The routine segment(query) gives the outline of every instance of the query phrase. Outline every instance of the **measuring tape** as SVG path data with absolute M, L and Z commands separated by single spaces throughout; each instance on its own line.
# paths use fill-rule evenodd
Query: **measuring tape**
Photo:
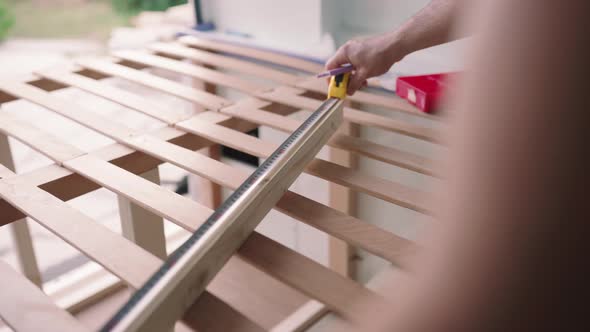
M 248 178 L 179 248 L 174 251 L 140 289 L 136 291 L 128 301 L 103 327 L 100 331 L 129 331 L 144 330 L 151 315 L 158 310 L 172 293 L 178 294 L 181 285 L 188 285 L 186 292 L 191 303 L 182 304 L 188 306 L 197 298 L 218 271 L 198 270 L 198 263 L 207 260 L 212 248 L 222 247 L 220 237 L 230 237 L 235 233 L 238 238 L 235 249 L 231 250 L 220 264 L 219 269 L 248 236 L 301 172 L 305 164 L 314 157 L 338 126 L 342 119 L 342 99 L 335 97 L 328 99 L 289 136 Z M 332 81 L 338 84 L 331 83 L 329 97 L 335 90 L 337 95 L 345 96 L 346 90 L 347 74 L 341 74 L 337 80 L 332 76 Z M 261 220 L 246 220 L 247 233 L 232 222 L 241 217 L 243 212 L 248 217 L 254 213 Z M 268 201 L 267 194 L 271 185 L 282 184 L 280 193 L 273 202 Z M 187 280 L 199 279 L 204 275 L 206 279 L 202 284 L 192 285 Z M 287 177 L 281 173 L 290 172 L 289 167 L 297 169 Z M 168 322 L 155 321 L 164 325 Z M 240 232 L 245 233 L 242 240 Z M 172 319 L 172 323 L 181 316 Z M 259 204 L 263 205 L 258 212 Z

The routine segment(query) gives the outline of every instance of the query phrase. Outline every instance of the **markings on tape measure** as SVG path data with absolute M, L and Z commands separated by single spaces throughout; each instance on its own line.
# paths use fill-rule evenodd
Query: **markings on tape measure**
M 128 314 L 144 297 L 172 268 L 187 251 L 199 242 L 199 241 L 216 223 L 255 183 L 258 179 L 264 176 L 267 172 L 276 162 L 318 118 L 331 108 L 338 99 L 331 98 L 327 100 L 302 123 L 251 175 L 230 195 L 188 239 L 169 256 L 160 267 L 148 280 L 144 285 L 135 292 L 123 307 L 104 325 L 100 331 L 107 332 L 115 328 Z

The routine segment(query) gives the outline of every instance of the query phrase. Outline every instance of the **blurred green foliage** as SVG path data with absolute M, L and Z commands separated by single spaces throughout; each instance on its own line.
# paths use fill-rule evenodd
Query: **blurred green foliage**
M 187 3 L 187 0 L 111 0 L 114 9 L 121 13 L 125 14 L 136 13 L 142 11 L 163 11 L 172 6 L 183 4 Z
M 7 6 L 6 2 L 2 0 L 0 0 L 0 41 L 4 39 L 10 29 L 14 24 L 14 17 L 12 13 Z

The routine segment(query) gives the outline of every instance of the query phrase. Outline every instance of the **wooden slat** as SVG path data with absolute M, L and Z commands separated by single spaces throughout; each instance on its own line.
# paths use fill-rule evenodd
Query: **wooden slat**
M 328 308 L 323 303 L 313 300 L 311 300 L 294 312 L 284 320 L 272 328 L 269 332 L 296 332 L 305 331 L 328 312 Z
M 83 107 L 72 102 L 53 95 L 43 90 L 27 84 L 16 82 L 0 82 L 0 89 L 19 98 L 25 99 L 48 109 L 63 116 L 98 132 L 113 139 L 122 139 L 133 134 L 131 130 L 123 125 L 109 120 Z
M 74 209 L 55 197 L 39 188 L 22 183 L 23 176 L 5 179 L 0 182 L 0 196 L 14 206 L 68 243 L 72 245 L 103 266 L 112 273 L 136 287 L 140 285 L 145 281 L 146 275 L 154 271 L 159 265 L 159 261 L 154 257 L 120 236 L 107 229 L 90 218 Z
M 54 165 L 50 165 L 28 173 L 26 179 L 28 184 L 40 187 L 59 198 L 63 200 L 69 200 L 99 188 L 94 182 L 90 181 L 79 175 L 64 168 Z M 136 151 L 119 143 L 114 143 L 91 153 L 93 155 L 104 160 L 109 161 L 135 174 L 141 174 L 163 163 L 161 160 Z M 209 146 L 211 142 L 199 137 L 168 127 L 155 129 L 151 134 L 163 140 L 171 142 L 192 150 L 197 150 Z M 3 200 L 0 200 L 0 226 L 25 217 L 22 213 Z M 255 126 L 249 123 L 232 120 L 226 116 L 212 112 L 207 111 L 205 115 L 216 114 L 222 116 L 215 120 L 242 131 L 252 130 Z
M 408 152 L 378 144 L 367 140 L 345 135 L 336 135 L 330 140 L 329 145 L 335 147 L 354 152 L 364 156 L 403 168 L 427 175 L 438 176 L 438 174 L 434 168 L 434 162 L 427 158 Z
M 276 64 L 309 72 L 310 73 L 320 73 L 323 69 L 323 65 L 294 57 L 274 52 L 241 45 L 237 44 L 233 44 L 205 39 L 191 36 L 180 37 L 179 41 L 184 44 L 191 46 L 243 56 Z
M 423 112 L 406 101 L 390 93 L 392 96 L 386 96 L 381 94 L 371 93 L 359 89 L 353 96 L 347 96 L 347 99 L 355 102 L 382 107 L 392 110 L 405 112 L 406 113 L 435 120 L 436 117 Z M 324 94 L 328 90 L 328 85 L 326 81 L 313 78 L 304 81 L 300 81 L 295 87 Z
M 300 76 L 287 73 L 258 64 L 252 62 L 201 50 L 184 46 L 179 43 L 156 43 L 149 45 L 149 49 L 156 52 L 192 60 L 216 67 L 234 70 L 238 72 L 254 75 L 286 85 L 290 85 L 300 80 Z
M 0 316 L 5 323 L 13 329 L 20 332 L 55 331 L 71 332 L 90 331 L 66 311 L 58 307 L 51 301 L 52 300 L 33 284 L 15 271 L 5 263 L 0 260 L 0 275 L 2 279 L 0 283 L 0 292 L 1 296 L 0 305 Z
M 158 185 L 138 177 L 133 174 L 110 163 L 90 155 L 85 155 L 64 163 L 65 167 L 80 174 L 121 195 L 123 195 L 144 208 L 154 213 L 173 221 L 183 228 L 190 230 L 197 227 L 211 214 L 211 210 L 188 199 L 164 188 Z
M 0 164 L 0 179 L 1 179 L 13 176 L 14 174 L 13 172 L 1 163 Z
M 206 292 L 199 299 L 184 315 L 183 320 L 187 325 L 199 332 L 213 332 L 217 331 L 232 332 L 262 332 L 266 330 L 247 319 L 226 303 Z
M 82 59 L 75 62 L 85 68 L 112 76 L 121 78 L 161 91 L 214 110 L 230 105 L 231 102 L 215 95 L 186 86 L 174 81 L 167 79 L 145 72 L 121 65 L 105 59 Z
M 309 225 L 339 238 L 353 245 L 368 251 L 393 263 L 404 268 L 407 266 L 407 257 L 419 249 L 410 241 L 383 230 L 374 225 L 360 220 L 354 217 L 350 216 L 293 192 L 287 192 L 277 204 L 277 208 L 282 212 Z
M 148 253 L 122 237 L 112 232 L 43 190 L 26 184 L 26 179 L 21 176 L 0 181 L 0 196 L 6 200 L 67 242 L 100 264 L 134 288 L 138 288 L 145 283 L 150 275 L 156 271 L 161 262 L 158 258 Z M 220 284 L 235 286 L 228 290 L 213 286 L 213 293 L 227 298 L 226 290 L 239 293 L 247 292 L 248 285 L 241 283 L 244 272 L 231 266 L 236 264 L 231 261 L 218 276 Z M 274 309 L 278 300 L 274 299 L 266 306 L 262 307 L 270 317 L 262 322 L 273 322 L 285 316 L 285 313 Z M 284 296 L 283 303 L 292 297 L 288 291 L 282 290 L 274 286 L 268 288 Z M 231 300 L 236 302 L 238 307 L 243 307 L 249 305 L 250 301 L 243 301 L 238 303 L 239 297 L 232 297 Z M 249 273 L 252 279 L 258 277 Z M 193 232 L 195 227 L 187 227 Z M 301 300 L 297 300 L 294 305 L 298 304 Z M 232 273 L 222 272 L 226 270 Z
M 425 203 L 427 194 L 416 189 L 394 182 L 360 172 L 356 170 L 323 160 L 319 159 L 315 159 L 306 166 L 306 172 L 324 179 L 368 194 L 374 197 L 423 213 L 428 213 L 429 210 Z
M 221 186 L 202 177 L 195 175 L 188 175 L 187 180 L 188 192 L 191 198 L 210 208 L 214 209 L 222 204 L 222 191 Z M 199 79 L 194 78 L 190 80 L 192 86 L 197 89 L 202 89 L 210 93 L 217 94 L 218 92 L 218 86 Z M 222 151 L 222 147 L 218 145 L 213 145 L 199 152 L 218 160 L 221 158 Z M 193 107 L 194 112 L 202 112 L 199 106 L 195 105 Z M 192 60 L 191 60 L 184 60 L 197 65 L 202 65 Z M 212 66 L 204 65 L 210 69 L 215 69 Z
M 253 182 L 251 190 L 246 190 L 239 200 L 245 204 L 236 207 L 240 213 L 221 214 L 216 219 L 217 212 L 211 216 L 216 223 L 213 227 L 209 227 L 206 235 L 192 246 L 184 247 L 184 256 L 178 260 L 172 271 L 179 271 L 168 278 L 159 279 L 134 305 L 122 320 L 112 326 L 117 330 L 165 329 L 183 314 L 189 303 L 196 300 L 212 279 L 232 255 L 246 240 L 293 182 L 297 179 L 305 166 L 321 148 L 342 122 L 342 101 L 334 100 L 324 110 L 285 151 L 279 150 L 273 156 L 276 160 L 261 173 L 247 180 Z M 233 195 L 230 199 L 236 199 Z
M 278 202 L 277 207 L 280 211 L 336 237 L 343 239 L 400 266 L 406 254 L 414 250 L 411 242 L 380 229 L 375 226 L 352 217 L 300 195 L 289 192 Z M 197 174 L 231 189 L 235 189 L 246 179 L 249 174 L 243 171 L 189 150 L 154 138 L 147 135 L 136 137 L 130 140 L 135 148 L 155 156 L 193 173 Z
M 363 125 L 379 128 L 395 132 L 426 141 L 435 142 L 439 141 L 439 134 L 437 130 L 430 128 L 416 126 L 396 120 L 367 112 L 345 107 L 344 112 L 345 120 Z M 286 87 L 281 87 L 269 92 L 258 94 L 257 97 L 279 103 L 285 104 L 291 106 L 310 110 L 314 110 L 318 108 L 322 102 L 318 100 L 298 95 L 304 91 Z
M 131 185 L 129 182 L 121 181 L 121 187 L 117 190 L 123 190 L 127 184 L 131 188 L 137 189 L 139 196 L 132 196 L 141 199 L 147 197 L 149 198 L 153 196 L 155 200 L 165 205 L 173 199 L 177 197 L 170 197 L 171 195 L 176 196 L 181 200 L 191 203 L 193 205 L 181 210 L 182 211 L 189 211 L 183 215 L 187 221 L 190 216 L 193 219 L 197 219 L 197 223 L 204 221 L 204 218 L 209 215 L 212 211 L 207 209 L 201 208 L 205 212 L 202 214 L 197 213 L 200 207 L 199 205 L 194 204 L 190 201 L 180 196 L 171 193 L 168 195 L 164 195 L 171 199 L 162 199 L 160 195 L 154 195 L 153 188 L 161 188 L 155 185 L 150 187 L 145 185 L 146 183 L 139 180 L 132 176 L 123 176 L 121 171 L 117 171 L 117 167 L 104 162 L 101 163 L 95 159 L 89 161 L 90 165 L 98 167 L 100 169 L 106 169 L 107 174 L 111 176 L 110 180 L 106 181 L 114 181 L 114 178 L 132 180 Z M 197 224 L 191 224 L 186 223 L 182 226 L 190 230 L 194 230 Z M 279 317 L 283 317 L 285 314 L 268 314 L 269 318 Z M 142 196 L 140 195 L 145 192 L 149 192 L 149 196 Z M 93 172 L 96 172 L 97 168 L 93 168 Z M 88 171 L 88 167 L 83 169 Z M 285 296 L 285 300 L 290 298 Z M 119 183 L 114 182 L 117 186 Z M 87 155 L 84 159 L 88 159 Z M 128 194 L 126 195 L 130 196 L 133 194 Z M 245 290 L 241 290 L 242 294 Z M 178 206 L 178 203 L 173 207 Z M 276 306 L 276 301 L 273 302 Z M 221 292 L 224 290 L 217 290 Z M 267 311 L 270 309 L 266 307 Z M 100 178 L 104 181 L 104 178 Z M 276 292 L 276 287 L 274 287 L 274 288 Z M 276 318 L 275 320 L 272 322 L 276 322 Z M 195 155 L 199 154 L 193 153 Z M 176 146 L 171 144 L 169 145 Z
M 8 226 L 10 231 L 18 264 L 23 275 L 38 287 L 42 287 L 43 283 L 33 243 L 28 221 L 26 218 L 14 222 Z M 11 147 L 6 135 L 0 134 L 0 165 L 5 164 L 6 166 L 0 166 L 0 178 L 4 178 L 14 176 L 15 165 Z
M 195 152 L 156 138 L 150 135 L 142 135 L 133 138 L 128 141 L 130 145 L 139 150 L 155 156 L 180 167 L 192 173 L 200 175 L 212 180 L 226 187 L 235 189 L 245 180 L 248 174 L 242 171 L 212 159 L 202 154 Z
M 226 74 L 196 65 L 174 60 L 140 51 L 116 51 L 112 55 L 121 59 L 138 63 L 148 66 L 167 70 L 178 74 L 185 75 L 218 85 L 236 89 L 245 93 L 253 94 L 260 91 L 269 90 L 270 86 L 242 79 L 238 77 Z
M 242 246 L 239 251 L 240 256 L 260 268 L 265 270 L 283 282 L 302 291 L 307 295 L 324 303 L 330 308 L 350 320 L 354 321 L 360 316 L 359 305 L 366 303 L 373 303 L 385 308 L 389 305 L 387 301 L 363 286 L 326 268 L 310 259 L 296 253 L 284 246 L 257 233 L 253 233 L 250 237 Z
M 233 105 L 220 110 L 221 113 L 253 122 L 257 124 L 266 126 L 290 133 L 296 130 L 301 125 L 302 121 L 262 109 L 263 108 L 274 105 L 270 102 L 254 98 L 249 98 L 247 99 L 241 100 Z
M 261 140 L 257 138 L 231 129 L 202 120 L 195 117 L 177 124 L 176 127 L 200 136 L 215 142 L 241 151 L 258 157 L 268 157 L 274 152 L 278 145 L 270 142 Z
M 14 246 L 14 250 L 17 258 L 20 269 L 25 277 L 38 287 L 43 287 L 43 282 L 39 268 L 37 258 L 33 244 L 31 233 L 27 219 L 23 219 L 12 223 L 8 226 L 10 229 Z
M 61 163 L 67 160 L 74 158 L 83 154 L 84 152 L 68 144 L 65 144 L 56 137 L 41 130 L 5 112 L 0 112 L 0 131 L 6 135 L 13 137 L 56 162 Z
M 334 164 L 330 162 L 318 159 L 314 159 L 306 168 L 306 172 L 324 179 L 344 185 L 398 205 L 421 212 L 428 212 L 424 202 L 425 194 L 415 189 L 391 181 L 361 173 L 355 170 Z M 225 127 L 203 121 L 197 118 L 177 123 L 178 127 L 216 142 L 256 156 L 266 158 L 276 149 L 278 145 Z
M 122 195 L 118 195 L 117 198 L 122 235 L 142 248 L 163 260 L 167 257 L 166 240 L 164 229 L 164 222 L 163 218 L 141 207 Z M 156 168 L 140 175 L 140 177 L 158 185 L 160 184 L 159 168 Z
M 216 276 L 207 288 L 210 292 L 223 301 L 229 304 L 236 310 L 252 320 L 266 330 L 276 325 L 309 299 L 297 290 L 277 280 L 270 275 L 258 269 L 247 262 L 239 255 L 234 255 Z M 211 311 L 203 311 L 200 316 L 208 316 Z
M 356 275 L 356 268 L 355 259 L 357 250 L 346 242 L 334 237 L 330 237 L 328 242 L 329 254 L 329 265 L 331 269 L 343 275 L 354 279 Z M 357 193 L 354 189 L 340 185 L 335 182 L 328 182 L 328 192 L 329 206 L 348 215 L 357 216 Z M 346 167 L 351 169 L 358 170 L 358 156 L 348 151 L 331 147 L 329 150 L 329 159 L 332 163 Z M 342 124 L 337 133 L 341 135 L 359 136 L 360 132 L 360 126 L 349 122 L 346 122 Z M 349 104 L 350 100 L 345 102 Z
M 176 108 L 172 108 L 161 105 L 151 100 L 147 100 L 136 94 L 131 93 L 106 83 L 95 80 L 91 78 L 80 75 L 64 69 L 51 69 L 36 72 L 39 76 L 70 86 L 74 87 L 112 101 L 137 111 L 168 124 L 172 124 L 187 119 L 192 116 L 192 112 Z M 74 70 L 78 68 L 70 68 Z
M 331 146 L 353 152 L 380 161 L 428 175 L 435 175 L 432 161 L 426 158 L 404 151 L 374 143 L 365 139 L 336 133 L 327 144 Z M 301 121 L 260 109 L 270 103 L 253 99 L 242 101 L 221 110 L 222 113 L 276 129 L 287 132 L 293 132 L 301 123 Z

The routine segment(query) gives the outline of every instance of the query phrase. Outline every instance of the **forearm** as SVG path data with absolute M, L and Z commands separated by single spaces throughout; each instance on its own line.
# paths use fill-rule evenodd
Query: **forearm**
M 388 42 L 388 55 L 394 62 L 398 61 L 406 55 L 419 50 L 448 42 L 462 36 L 460 35 L 454 35 L 454 27 L 460 12 L 462 8 L 463 0 L 434 0 L 412 17 L 406 21 L 403 25 L 387 34 Z
M 356 68 L 348 84 L 348 94 L 352 94 L 364 85 L 369 78 L 381 75 L 388 71 L 392 65 L 399 61 L 408 54 L 418 50 L 453 40 L 453 30 L 456 19 L 467 3 L 472 1 L 456 0 L 434 0 L 396 30 L 376 36 L 351 40 L 339 48 L 335 54 L 326 64 L 326 69 L 333 69 L 347 63 L 351 64 Z

